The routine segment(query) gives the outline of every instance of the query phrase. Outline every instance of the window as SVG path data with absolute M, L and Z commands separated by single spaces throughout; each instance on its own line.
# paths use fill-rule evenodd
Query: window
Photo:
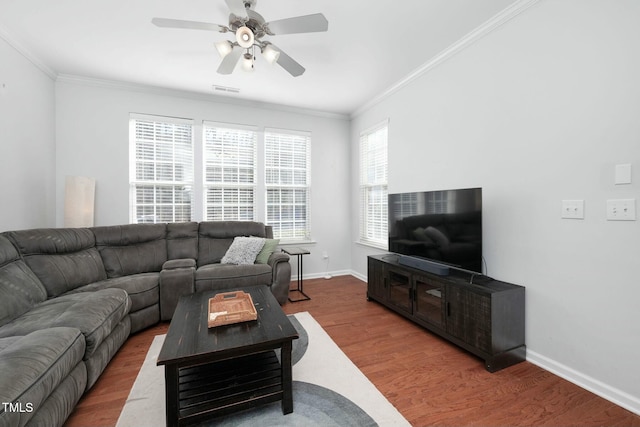
M 204 206 L 205 210 L 204 219 L 209 220 L 244 220 L 253 221 L 255 217 L 254 204 L 256 185 L 256 152 L 257 134 L 254 128 L 233 125 L 205 122 L 204 127 Z
M 388 201 L 387 178 L 388 180 L 387 150 L 388 122 L 385 122 L 361 133 L 360 140 L 360 242 L 366 244 L 383 248 L 387 247 L 388 231 Z
M 189 120 L 153 116 L 131 115 L 130 120 L 130 188 L 130 219 L 132 223 L 181 222 L 191 220 L 194 175 L 193 170 L 193 123 Z
M 265 175 L 266 197 L 266 223 L 273 227 L 274 237 L 283 240 L 310 240 L 309 211 L 310 171 L 310 133 L 265 129 Z
M 310 154 L 311 136 L 309 132 L 272 129 L 258 132 L 258 127 L 206 121 L 202 121 L 202 129 L 191 120 L 149 115 L 130 114 L 130 223 L 139 223 L 234 220 L 239 221 L 260 221 L 273 227 L 273 236 L 285 242 L 310 241 L 309 207 L 310 191 Z

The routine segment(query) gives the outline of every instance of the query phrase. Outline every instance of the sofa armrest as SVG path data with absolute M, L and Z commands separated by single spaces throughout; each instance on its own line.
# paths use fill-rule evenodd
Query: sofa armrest
M 269 264 L 272 268 L 279 263 L 284 262 L 289 262 L 290 258 L 286 253 L 282 252 L 273 252 L 270 256 L 268 260 L 268 266 Z
M 274 252 L 270 257 L 267 264 L 270 265 L 272 269 L 272 278 L 271 291 L 281 305 L 287 302 L 291 278 L 291 266 L 289 262 L 289 255 L 282 252 Z
M 161 270 L 172 270 L 182 268 L 188 268 L 192 267 L 195 268 L 196 264 L 195 259 L 186 258 L 184 259 L 175 259 L 166 261 L 163 265 Z
M 161 320 L 170 320 L 173 315 L 179 299 L 181 296 L 191 294 L 195 292 L 195 260 L 191 259 L 177 259 L 167 261 L 163 264 L 163 268 L 160 274 L 160 314 Z

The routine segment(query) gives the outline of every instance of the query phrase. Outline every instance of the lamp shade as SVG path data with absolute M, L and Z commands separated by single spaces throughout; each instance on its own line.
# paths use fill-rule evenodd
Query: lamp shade
M 276 63 L 279 58 L 280 54 L 280 52 L 275 49 L 269 44 L 267 44 L 265 48 L 261 51 L 266 60 L 271 64 L 272 64 Z
M 223 41 L 216 42 L 215 45 L 216 49 L 222 58 L 226 57 L 233 49 L 233 45 L 227 40 L 221 40 Z
M 94 223 L 95 180 L 96 179 L 80 176 L 67 176 L 65 183 L 65 196 L 64 227 L 92 227 Z
M 242 66 L 243 70 L 249 72 L 253 71 L 254 67 L 253 62 L 253 56 L 249 53 L 245 53 L 242 60 Z
M 253 46 L 255 38 L 253 33 L 250 28 L 246 27 L 247 26 L 242 26 L 237 29 L 236 34 L 236 38 L 239 45 L 244 48 L 248 48 Z

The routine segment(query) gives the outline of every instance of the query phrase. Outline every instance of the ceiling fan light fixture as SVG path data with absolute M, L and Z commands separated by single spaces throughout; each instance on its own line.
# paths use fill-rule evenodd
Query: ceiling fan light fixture
M 262 51 L 262 53 L 265 58 L 269 63 L 273 65 L 279 59 L 280 53 L 279 51 L 275 49 L 269 44 L 267 44 L 265 48 Z
M 233 46 L 232 43 L 227 40 L 221 40 L 223 41 L 216 42 L 215 45 L 216 49 L 221 57 L 222 58 L 226 57 L 233 50 Z
M 251 72 L 254 70 L 254 66 L 253 55 L 250 53 L 245 53 L 243 56 L 242 63 L 242 67 L 244 71 Z
M 245 26 L 243 26 L 238 28 L 236 32 L 236 38 L 239 45 L 243 48 L 248 48 L 253 46 L 255 39 L 254 35 L 251 29 Z
M 214 43 L 216 49 L 222 58 L 216 73 L 224 75 L 232 74 L 236 68 L 242 68 L 248 71 L 253 71 L 256 54 L 256 47 L 260 50 L 266 61 L 272 65 L 276 63 L 293 77 L 301 76 L 305 72 L 305 68 L 283 51 L 268 41 L 264 41 L 262 37 L 284 34 L 312 33 L 328 31 L 328 22 L 322 13 L 291 17 L 267 22 L 264 17 L 255 11 L 256 0 L 225 0 L 230 13 L 227 25 L 223 25 L 204 22 L 154 17 L 151 22 L 158 27 L 210 31 L 235 34 L 235 41 L 233 38 Z

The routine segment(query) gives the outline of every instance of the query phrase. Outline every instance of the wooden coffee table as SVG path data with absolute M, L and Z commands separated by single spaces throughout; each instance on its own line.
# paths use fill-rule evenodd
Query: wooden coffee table
M 239 289 L 250 294 L 258 314 L 257 320 L 212 328 L 207 328 L 208 300 L 220 291 L 210 291 L 183 296 L 179 301 L 156 364 L 165 366 L 166 418 L 167 426 L 184 425 L 262 404 L 281 400 L 283 414 L 293 413 L 291 352 L 293 339 L 299 338 L 297 332 L 266 285 Z M 281 349 L 281 363 L 276 356 L 274 349 Z

